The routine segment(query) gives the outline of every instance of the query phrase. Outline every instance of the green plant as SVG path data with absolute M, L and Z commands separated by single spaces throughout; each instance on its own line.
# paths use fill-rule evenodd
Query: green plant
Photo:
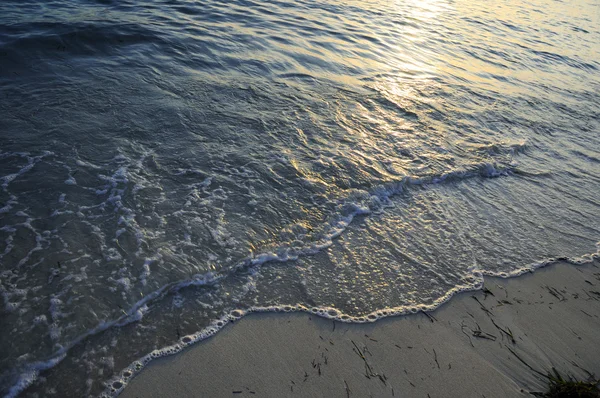
M 547 398 L 600 398 L 600 381 L 597 380 L 587 381 L 588 382 L 576 380 L 569 376 L 567 379 L 563 378 L 554 367 L 553 369 L 553 374 L 549 373 L 547 377 L 549 381 L 548 391 L 544 393 L 531 393 L 536 396 Z

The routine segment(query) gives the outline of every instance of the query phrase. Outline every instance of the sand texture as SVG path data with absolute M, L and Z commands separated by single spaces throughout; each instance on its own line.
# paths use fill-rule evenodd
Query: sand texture
M 131 382 L 120 396 L 125 398 L 144 397 L 370 397 L 526 397 L 531 391 L 545 391 L 547 380 L 537 372 L 546 373 L 555 367 L 560 373 L 586 379 L 592 374 L 600 375 L 600 263 L 578 266 L 560 263 L 513 279 L 486 278 L 485 290 L 460 294 L 432 313 L 384 319 L 371 324 L 345 324 L 302 313 L 290 314 L 275 313 L 250 315 L 228 326 L 215 336 L 173 356 L 155 360 Z

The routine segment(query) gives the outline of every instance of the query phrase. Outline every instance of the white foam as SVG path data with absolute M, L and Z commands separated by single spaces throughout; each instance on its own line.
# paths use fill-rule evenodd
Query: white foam
M 145 286 L 147 283 L 148 277 L 151 275 L 150 266 L 156 259 L 151 258 L 147 258 L 144 263 L 142 267 L 142 272 L 139 277 L 139 281 L 140 280 L 142 285 Z
M 7 213 L 11 210 L 14 205 L 18 204 L 17 197 L 14 195 L 10 195 L 10 198 L 2 208 L 0 208 L 0 214 Z
M 76 159 L 76 163 L 78 166 L 85 167 L 97 170 L 101 169 L 101 167 L 93 164 L 89 162 L 78 159 L 77 161 Z
M 467 291 L 482 290 L 484 282 L 484 275 L 489 275 L 505 277 L 516 276 L 543 266 L 553 264 L 560 261 L 565 261 L 577 265 L 588 263 L 600 258 L 600 243 L 599 241 L 597 252 L 579 257 L 550 259 L 535 263 L 522 268 L 523 272 L 497 275 L 484 271 L 475 266 L 469 268 L 469 275 L 464 276 L 465 283 L 454 287 L 441 297 L 437 299 L 430 305 L 422 305 L 402 306 L 380 309 L 362 316 L 353 316 L 345 314 L 338 309 L 330 307 L 318 307 L 308 308 L 301 304 L 272 306 L 264 307 L 257 306 L 246 309 L 236 309 L 214 322 L 208 327 L 194 334 L 182 337 L 178 343 L 152 352 L 134 362 L 117 376 L 107 383 L 107 387 L 102 396 L 107 397 L 116 397 L 126 386 L 130 380 L 154 359 L 180 352 L 185 347 L 208 338 L 232 321 L 251 313 L 270 312 L 305 312 L 340 322 L 353 323 L 371 323 L 387 317 L 406 315 L 433 311 L 451 299 L 454 295 Z
M 130 279 L 126 277 L 123 277 L 117 280 L 116 279 L 116 283 L 122 286 L 125 291 L 130 291 L 132 286 Z
M 7 154 L 3 157 L 15 156 L 27 158 L 27 164 L 20 169 L 15 173 L 2 177 L 0 177 L 0 181 L 2 181 L 2 187 L 5 192 L 8 187 L 8 185 L 18 177 L 24 174 L 29 171 L 38 163 L 44 158 L 48 156 L 53 155 L 53 153 L 48 151 L 44 151 L 42 155 L 34 157 L 30 157 L 28 153 L 13 153 Z
M 27 366 L 25 370 L 21 372 L 15 384 L 10 389 L 5 398 L 15 398 L 23 391 L 31 385 L 38 377 L 40 372 L 52 368 L 62 361 L 66 355 L 66 352 L 49 360 L 36 362 Z
M 64 181 L 65 184 L 70 185 L 77 185 L 77 183 L 74 177 L 70 175 L 68 179 Z
M 332 245 L 334 239 L 344 232 L 356 216 L 373 212 L 380 211 L 390 197 L 402 191 L 405 186 L 439 182 L 451 177 L 458 176 L 462 178 L 480 174 L 455 171 L 455 175 L 449 173 L 445 176 L 422 178 L 407 177 L 398 182 L 375 188 L 372 193 L 356 190 L 345 200 L 340 201 L 337 210 L 337 214 L 329 223 L 329 227 L 314 241 L 306 243 L 302 246 L 283 246 L 247 257 L 231 269 L 218 274 L 209 272 L 203 275 L 196 275 L 191 279 L 165 285 L 146 296 L 131 307 L 124 316 L 112 321 L 102 322 L 95 328 L 85 333 L 65 346 L 64 353 L 83 338 L 103 331 L 112 326 L 119 326 L 139 320 L 147 310 L 147 303 L 169 293 L 176 292 L 185 286 L 215 284 L 240 268 L 256 268 L 269 261 L 285 262 L 296 259 L 300 256 L 313 254 Z M 253 308 L 247 312 L 276 311 L 303 311 L 315 313 L 321 316 L 346 322 L 372 322 L 382 317 L 412 313 L 436 307 L 404 307 L 380 310 L 362 317 L 353 317 L 343 314 L 332 308 L 318 308 L 313 311 L 301 306 L 292 306 Z M 141 231 L 135 222 L 133 210 L 124 206 L 121 199 L 124 189 L 119 189 L 118 184 L 127 183 L 127 167 L 122 166 L 110 177 L 104 176 L 109 186 L 105 189 L 103 194 L 110 193 L 105 203 L 113 205 L 115 212 L 120 210 L 124 214 L 119 219 L 118 224 L 134 228 L 141 236 Z M 227 323 L 222 322 L 192 336 L 184 336 L 186 344 L 209 337 Z M 435 304 L 439 305 L 458 291 L 471 290 L 481 287 L 482 275 L 474 273 L 474 279 L 450 292 L 445 300 Z M 230 234 L 222 223 L 213 229 L 213 238 L 224 245 L 233 245 L 235 241 L 229 242 Z M 504 175 L 494 167 L 482 166 L 483 176 Z M 109 247 L 106 261 L 121 260 L 121 255 L 114 249 Z M 214 198 L 226 198 L 226 193 L 222 188 L 214 191 Z M 121 278 L 121 286 L 131 288 L 131 281 L 127 278 Z M 147 258 L 142 269 L 149 275 L 151 262 Z M 171 354 L 180 349 L 180 343 L 165 352 Z M 157 355 L 164 355 L 165 351 L 160 351 L 144 358 L 153 358 Z M 123 387 L 130 377 L 118 381 Z M 112 389 L 116 391 L 123 390 L 112 385 Z M 146 278 L 140 278 L 145 285 Z M 205 180 L 210 184 L 210 177 Z M 141 363 L 147 363 L 142 358 Z M 120 161 L 124 158 L 114 159 Z
M 590 263 L 597 259 L 600 259 L 600 241 L 596 245 L 598 250 L 594 253 L 586 254 L 579 257 L 563 257 L 543 259 L 527 265 L 518 268 L 508 272 L 497 272 L 486 270 L 482 270 L 480 271 L 482 275 L 504 278 L 516 277 L 526 273 L 533 272 L 537 269 L 560 262 L 566 262 L 575 265 L 582 265 Z

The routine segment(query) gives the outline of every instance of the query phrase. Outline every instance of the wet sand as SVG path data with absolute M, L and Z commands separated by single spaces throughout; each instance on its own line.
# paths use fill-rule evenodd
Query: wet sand
M 532 392 L 545 390 L 548 381 L 542 376 L 555 367 L 561 374 L 586 379 L 592 374 L 600 376 L 600 262 L 576 267 L 562 262 L 513 279 L 486 278 L 484 291 L 461 293 L 432 313 L 384 319 L 370 324 L 347 324 L 300 313 L 290 314 L 275 313 L 250 315 L 228 326 L 215 336 L 173 356 L 155 360 L 131 381 L 120 397 L 305 397 L 527 397 Z

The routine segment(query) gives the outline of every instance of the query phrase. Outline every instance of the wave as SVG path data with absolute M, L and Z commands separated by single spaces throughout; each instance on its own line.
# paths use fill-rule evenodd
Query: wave
M 31 22 L 11 25 L 4 28 L 0 34 L 4 39 L 0 49 L 6 52 L 22 52 L 44 50 L 67 52 L 78 55 L 87 54 L 98 54 L 98 52 L 107 52 L 117 46 L 141 44 L 155 42 L 162 42 L 161 36 L 143 26 L 134 24 L 126 24 L 105 26 L 100 20 L 95 22 L 73 22 L 69 23 L 57 22 Z
M 250 269 L 258 271 L 262 265 L 268 262 L 276 262 L 283 263 L 296 260 L 301 257 L 313 255 L 333 245 L 334 240 L 342 234 L 357 216 L 383 212 L 385 207 L 390 206 L 390 198 L 403 192 L 413 186 L 423 186 L 478 177 L 485 178 L 493 178 L 512 175 L 517 167 L 513 164 L 504 165 L 495 163 L 483 162 L 441 174 L 418 177 L 407 176 L 398 181 L 384 184 L 373 188 L 369 191 L 353 190 L 346 198 L 339 201 L 334 215 L 322 230 L 310 241 L 299 247 L 284 245 L 245 258 L 234 265 L 219 272 L 210 272 L 195 275 L 191 278 L 166 284 L 146 295 L 127 310 L 118 318 L 102 322 L 65 344 L 47 360 L 26 364 L 19 369 L 14 369 L 12 374 L 17 375 L 17 380 L 9 390 L 8 397 L 14 397 L 33 383 L 40 373 L 55 366 L 63 360 L 71 349 L 90 337 L 97 335 L 113 327 L 120 327 L 140 320 L 153 302 L 157 302 L 169 295 L 191 286 L 212 286 L 243 271 Z M 290 306 L 288 310 L 310 311 L 322 316 L 339 317 L 341 321 L 356 322 L 367 322 L 375 320 L 382 316 L 399 315 L 426 309 L 430 307 L 400 308 L 385 310 L 379 313 L 371 313 L 364 317 L 351 317 L 331 308 L 314 310 L 301 306 Z M 473 273 L 473 279 L 463 286 L 457 286 L 436 302 L 434 306 L 439 306 L 457 292 L 476 289 L 480 282 L 476 282 L 484 274 L 479 271 Z M 207 328 L 190 340 L 190 343 L 201 340 L 215 333 L 218 329 Z M 510 145 L 507 150 L 512 153 L 515 149 L 522 150 L 526 144 Z M 253 312 L 276 310 L 270 307 L 258 307 L 248 311 Z M 224 322 L 230 314 L 215 323 Z M 153 260 L 147 258 L 146 263 Z
M 279 312 L 303 312 L 345 323 L 372 323 L 384 318 L 431 312 L 437 309 L 456 295 L 460 293 L 479 290 L 483 288 L 485 276 L 505 278 L 510 278 L 533 272 L 537 269 L 561 262 L 566 262 L 573 265 L 582 265 L 591 263 L 596 259 L 600 259 L 600 242 L 598 242 L 596 253 L 585 254 L 580 257 L 565 257 L 549 258 L 541 260 L 507 273 L 503 272 L 498 273 L 473 269 L 470 278 L 473 283 L 455 287 L 429 305 L 404 306 L 380 309 L 365 316 L 356 317 L 345 314 L 334 308 L 326 307 L 307 307 L 300 304 L 263 307 L 252 307 L 247 310 L 236 309 L 216 320 L 209 326 L 196 333 L 181 337 L 178 343 L 153 351 L 133 362 L 116 376 L 107 382 L 105 391 L 99 396 L 103 398 L 113 398 L 119 395 L 131 380 L 151 362 L 155 359 L 176 354 L 188 347 L 204 340 L 214 335 L 229 323 L 252 313 Z

